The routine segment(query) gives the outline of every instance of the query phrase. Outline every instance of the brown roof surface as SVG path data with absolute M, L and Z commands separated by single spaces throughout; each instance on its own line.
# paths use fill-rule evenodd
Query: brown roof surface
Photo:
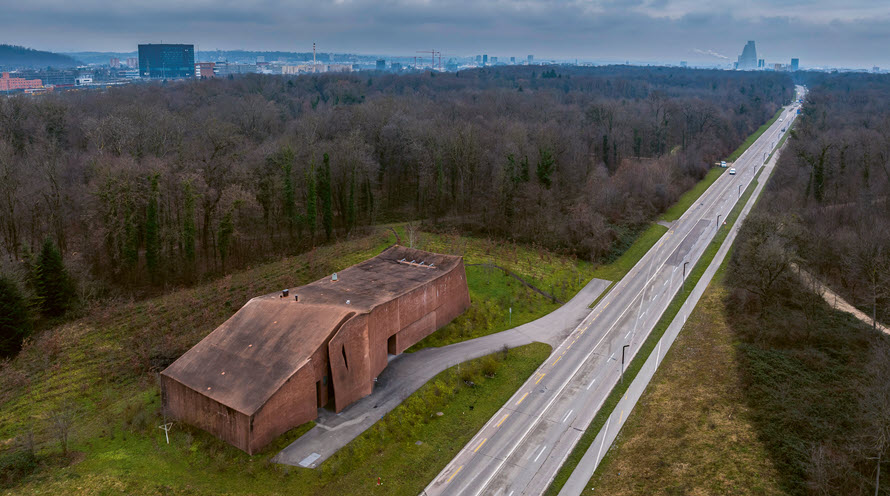
M 289 298 L 280 298 L 278 293 L 253 298 L 229 319 L 167 368 L 163 374 L 219 402 L 247 415 L 252 415 L 298 370 L 306 364 L 311 357 L 350 314 L 367 312 L 444 274 L 461 260 L 458 256 L 440 255 L 394 245 L 375 257 L 338 272 L 338 281 L 332 281 L 330 276 L 302 287 L 290 289 Z M 405 262 L 424 263 L 424 267 L 400 262 L 403 258 Z M 294 301 L 294 294 L 300 295 L 300 302 Z M 434 268 L 425 268 L 432 263 Z

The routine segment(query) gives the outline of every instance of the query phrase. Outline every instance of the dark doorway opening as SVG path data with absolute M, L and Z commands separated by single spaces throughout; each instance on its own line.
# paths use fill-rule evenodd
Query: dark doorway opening
M 398 352 L 397 353 L 396 337 L 396 333 L 388 338 L 387 345 L 388 350 L 388 354 L 392 355 L 396 355 Z

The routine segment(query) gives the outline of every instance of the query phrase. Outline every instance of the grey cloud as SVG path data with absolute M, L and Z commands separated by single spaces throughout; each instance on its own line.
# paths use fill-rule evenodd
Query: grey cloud
M 509 2 L 504 0 L 383 0 L 308 1 L 250 0 L 217 2 L 157 0 L 152 2 L 35 0 L 27 2 L 2 1 L 0 23 L 0 41 L 59 51 L 97 50 L 130 51 L 140 42 L 163 41 L 197 43 L 201 49 L 260 49 L 305 51 L 315 40 L 323 51 L 412 55 L 417 50 L 436 48 L 449 55 L 471 55 L 482 53 L 505 56 L 533 53 L 540 58 L 576 58 L 605 61 L 645 61 L 714 63 L 718 54 L 733 60 L 747 40 L 753 39 L 769 62 L 785 62 L 794 55 L 805 65 L 844 65 L 851 66 L 890 65 L 890 55 L 885 53 L 890 37 L 890 11 L 882 4 L 870 8 L 866 0 L 848 0 L 842 9 L 833 8 L 831 0 L 754 0 L 726 0 L 709 4 L 691 0 L 570 0 Z

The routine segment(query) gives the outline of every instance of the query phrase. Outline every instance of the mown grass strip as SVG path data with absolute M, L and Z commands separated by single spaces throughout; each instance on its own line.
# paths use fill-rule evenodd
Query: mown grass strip
M 687 278 L 685 289 L 681 289 L 675 296 L 632 361 L 625 370 L 625 381 L 616 385 L 612 390 L 602 406 L 545 493 L 547 495 L 557 495 L 584 455 L 649 356 L 710 264 L 757 185 L 761 169 L 732 209 L 726 220 L 726 225 L 721 228 L 709 244 Z
M 664 212 L 660 218 L 663 221 L 672 222 L 680 218 L 698 199 L 723 173 L 726 169 L 719 167 L 715 167 L 710 169 L 704 178 L 693 186 L 691 189 L 682 194 L 678 201 Z
M 659 224 L 653 224 L 648 227 L 618 259 L 611 263 L 597 267 L 593 272 L 592 277 L 612 281 L 618 281 L 625 276 L 634 265 L 656 244 L 663 234 L 667 232 L 668 228 Z
M 725 160 L 728 162 L 733 162 L 739 158 L 780 116 L 784 108 L 780 108 L 772 118 L 760 127 L 758 129 L 755 133 L 751 135 Z

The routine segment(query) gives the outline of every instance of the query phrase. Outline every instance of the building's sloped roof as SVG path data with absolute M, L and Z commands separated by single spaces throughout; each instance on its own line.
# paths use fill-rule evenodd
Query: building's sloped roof
M 351 314 L 367 312 L 444 274 L 460 262 L 460 257 L 435 254 L 394 245 L 377 256 L 339 272 L 336 282 L 330 276 L 307 285 L 289 290 L 289 297 L 282 298 L 276 293 L 252 299 L 229 319 L 167 368 L 163 374 L 241 413 L 252 415 L 297 371 L 306 364 L 313 355 Z M 299 302 L 294 300 L 294 294 L 299 295 Z

